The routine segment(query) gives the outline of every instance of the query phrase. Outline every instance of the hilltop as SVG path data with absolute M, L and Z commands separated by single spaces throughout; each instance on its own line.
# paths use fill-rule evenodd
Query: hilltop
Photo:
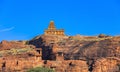
M 7 41 L 5 40 L 0 43 L 0 70 L 3 72 L 25 72 L 30 69 L 33 68 L 40 67 L 49 68 L 55 70 L 55 72 L 119 72 L 120 70 L 120 36 L 111 36 L 103 34 L 101 34 L 97 36 L 86 36 L 80 35 L 72 36 L 68 36 L 65 34 L 63 29 L 56 29 L 56 28 L 53 21 L 51 21 L 49 26 L 47 30 L 44 31 L 46 32 L 42 35 L 37 36 L 30 40 L 24 41 Z
M 104 35 L 92 36 L 83 36 L 79 35 L 75 36 L 66 36 L 48 35 L 40 35 L 28 41 L 2 41 L 0 44 L 0 55 L 1 59 L 4 58 L 8 59 L 8 61 L 12 60 L 13 59 L 17 60 L 26 59 L 30 61 L 37 57 L 38 55 L 38 59 L 40 58 L 39 53 L 40 49 L 42 49 L 41 59 L 40 61 L 41 63 L 45 61 L 45 60 L 56 61 L 69 62 L 67 63 L 71 62 L 76 61 L 75 64 L 80 61 L 85 61 L 82 63 L 86 62 L 86 66 L 87 70 L 90 70 L 87 67 L 92 66 L 90 67 L 94 69 L 92 71 L 96 70 L 96 67 L 95 68 L 91 65 L 95 65 L 102 66 L 98 64 L 98 61 L 101 60 L 109 59 L 113 60 L 117 59 L 117 63 L 115 63 L 114 68 L 115 66 L 117 70 L 117 68 L 120 63 L 118 59 L 120 58 L 120 36 L 108 36 Z M 56 54 L 60 54 L 61 56 L 57 58 L 56 55 Z M 28 66 L 31 65 L 30 63 Z M 63 56 L 61 55 L 62 53 L 63 55 Z M 53 61 L 52 63 L 54 64 Z M 49 63 L 48 66 L 49 68 Z M 26 60 L 22 60 L 24 61 Z M 106 60 L 105 62 L 107 62 Z M 94 71 L 96 72 L 98 71 Z M 93 62 L 94 61 L 96 62 Z M 14 69 L 14 66 L 13 67 Z

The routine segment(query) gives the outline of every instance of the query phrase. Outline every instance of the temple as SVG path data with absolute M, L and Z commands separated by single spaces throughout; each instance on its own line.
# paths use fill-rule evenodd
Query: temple
M 46 29 L 44 34 L 47 35 L 53 35 L 64 36 L 64 30 L 62 29 L 58 29 L 60 30 L 56 29 L 56 28 L 54 24 L 54 21 L 50 21 L 50 22 L 49 26 L 47 30 Z

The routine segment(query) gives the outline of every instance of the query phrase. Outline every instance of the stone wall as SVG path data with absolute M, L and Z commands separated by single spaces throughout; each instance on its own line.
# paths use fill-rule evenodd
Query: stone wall
M 36 67 L 37 66 L 43 66 L 43 61 L 41 60 L 36 59 L 35 57 L 30 57 L 32 58 L 21 58 L 17 59 L 15 58 L 11 59 L 7 58 L 0 58 L 0 71 L 11 72 L 24 72 L 29 69 L 32 68 Z M 4 66 L 4 64 L 5 64 L 5 65 Z
M 88 72 L 88 66 L 86 62 L 87 61 L 79 60 L 67 60 L 63 61 L 47 61 L 47 64 L 45 64 L 45 67 L 52 68 L 57 72 Z

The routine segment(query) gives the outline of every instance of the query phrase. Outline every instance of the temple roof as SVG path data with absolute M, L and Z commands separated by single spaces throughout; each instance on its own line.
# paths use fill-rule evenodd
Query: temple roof
M 56 28 L 54 24 L 54 21 L 50 21 L 50 23 L 48 29 L 49 30 L 56 30 Z

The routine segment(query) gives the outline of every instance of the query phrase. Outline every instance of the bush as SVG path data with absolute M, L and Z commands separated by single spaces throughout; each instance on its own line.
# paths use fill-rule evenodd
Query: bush
M 120 72 L 120 64 L 117 64 L 117 65 L 119 69 Z
M 40 67 L 35 67 L 37 68 L 33 68 L 27 71 L 28 72 L 56 72 L 52 69 Z

